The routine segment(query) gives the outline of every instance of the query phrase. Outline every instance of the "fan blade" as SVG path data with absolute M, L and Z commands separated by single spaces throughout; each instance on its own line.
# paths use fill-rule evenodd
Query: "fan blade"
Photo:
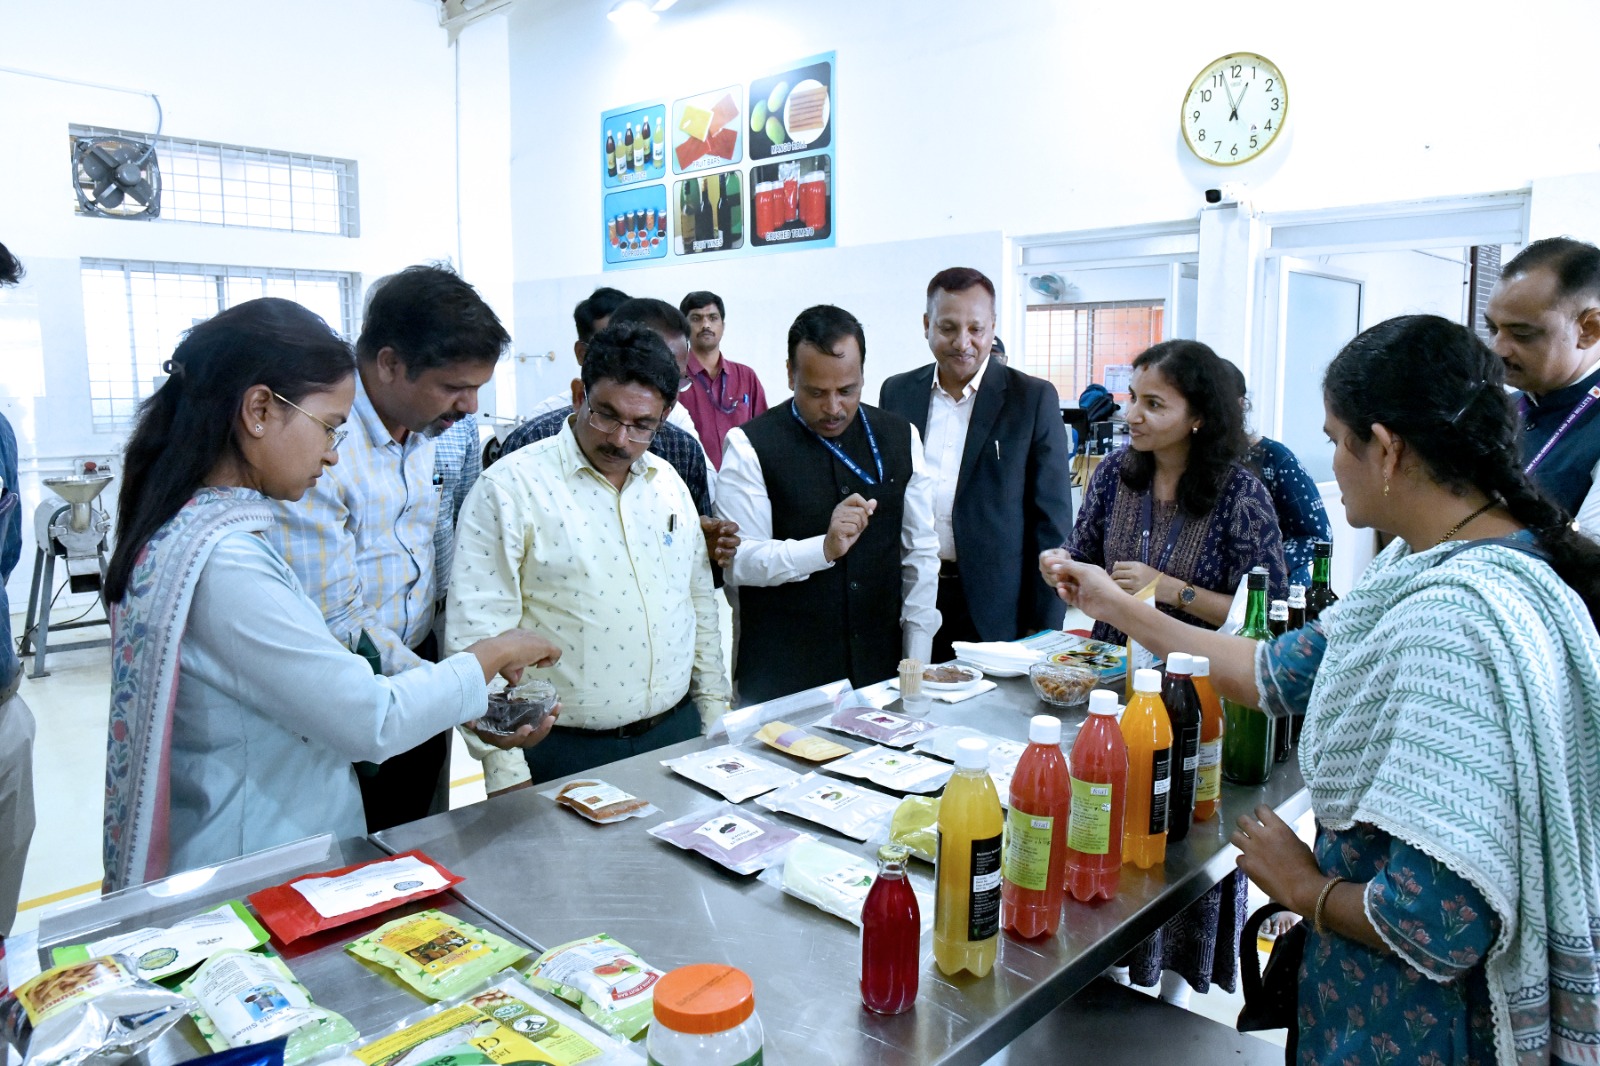
M 122 188 L 114 184 L 110 184 L 96 187 L 95 203 L 99 207 L 109 210 L 114 210 L 124 202 L 124 192 Z
M 141 178 L 136 184 L 124 187 L 125 192 L 135 201 L 141 205 L 148 205 L 154 197 L 155 191 L 150 182 Z
M 100 146 L 92 145 L 79 153 L 79 163 L 86 175 L 97 184 L 107 180 L 115 173 L 116 167 L 115 161 L 107 158 Z

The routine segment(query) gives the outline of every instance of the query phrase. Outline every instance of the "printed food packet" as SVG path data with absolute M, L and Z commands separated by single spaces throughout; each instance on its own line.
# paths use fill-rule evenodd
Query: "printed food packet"
M 920 737 L 939 728 L 923 720 L 911 718 L 881 710 L 873 706 L 854 690 L 848 690 L 835 697 L 833 715 L 820 725 L 831 730 L 857 736 L 885 745 L 902 748 L 907 747 Z
M 932 792 L 941 788 L 953 773 L 952 765 L 920 755 L 874 746 L 856 752 L 828 764 L 826 770 L 843 775 L 868 780 L 885 787 L 905 792 Z
M 576 1005 L 604 1031 L 630 1041 L 649 1026 L 653 1016 L 653 989 L 664 974 L 605 933 L 559 945 L 542 954 L 525 973 L 530 983 Z
M 360 1034 L 342 1015 L 314 1005 L 308 992 L 279 957 L 228 948 L 215 954 L 179 987 L 198 1004 L 190 1013 L 205 1043 L 215 1051 L 250 1045 L 286 1036 L 285 1066 L 297 1066 L 330 1048 L 357 1040 Z
M 102 956 L 54 967 L 22 983 L 0 1002 L 0 1026 L 6 1039 L 24 1058 L 25 1066 L 108 1066 L 140 1052 L 181 1019 L 191 1003 L 182 995 L 138 977 L 136 962 L 125 956 Z
M 458 995 L 525 957 L 529 950 L 488 931 L 432 908 L 388 923 L 345 947 L 348 952 L 394 970 L 401 979 L 426 997 L 436 1000 Z
M 365 1066 L 419 1066 L 449 1056 L 465 1066 L 475 1052 L 487 1055 L 488 1048 L 483 1045 L 491 1041 L 490 1047 L 497 1047 L 505 1040 L 513 1062 L 556 1063 L 554 1058 L 472 1006 L 463 1004 L 433 1014 L 356 1049 L 352 1056 Z
M 649 828 L 649 834 L 684 849 L 699 852 L 738 874 L 755 873 L 782 860 L 784 850 L 803 835 L 727 803 Z
M 919 741 L 913 749 L 953 762 L 959 740 L 970 737 L 984 740 L 988 745 L 990 774 L 1003 807 L 1008 807 L 1011 781 L 1027 744 L 1004 739 L 965 726 L 948 726 Z
M 679 774 L 719 793 L 732 803 L 738 803 L 798 779 L 798 773 L 761 757 L 743 751 L 732 745 L 723 745 L 661 762 Z
M 465 1001 L 531 1042 L 566 1066 L 611 1066 L 615 1063 L 638 1063 L 638 1057 L 627 1045 L 576 1017 L 563 1007 L 554 1007 L 544 996 L 515 976 L 506 976 L 490 988 Z
M 230 901 L 164 929 L 147 927 L 88 943 L 58 947 L 53 950 L 51 959 L 58 965 L 106 955 L 125 955 L 134 960 L 140 977 L 149 980 L 158 980 L 189 970 L 224 949 L 249 950 L 268 942 L 268 933 L 239 901 Z
M 791 784 L 758 798 L 756 802 L 767 809 L 802 817 L 860 841 L 865 841 L 886 830 L 897 803 L 895 798 L 868 788 L 853 785 L 811 772 Z
M 1141 669 L 1157 667 L 1157 656 L 1128 635 L 1126 644 L 1127 658 L 1125 696 L 1125 701 L 1131 701 L 1133 696 L 1133 685 L 1136 672 Z M 1153 605 L 1158 581 L 1151 581 L 1148 585 L 1133 595 L 1134 599 Z
M 778 888 L 788 894 L 860 926 L 862 908 L 876 876 L 877 869 L 874 861 L 818 841 L 808 840 L 798 843 L 791 849 L 781 868 L 773 867 L 761 873 L 759 880 Z M 935 900 L 925 892 L 917 891 L 919 913 L 924 931 L 932 930 Z
M 283 1066 L 287 1038 L 280 1037 L 262 1043 L 215 1052 L 196 1059 L 187 1060 L 187 1066 Z
M 577 779 L 538 794 L 598 824 L 609 824 L 627 819 L 644 817 L 661 812 L 659 808 L 608 783 L 597 779 Z
M 403 903 L 435 894 L 463 881 L 420 851 L 408 851 L 395 856 L 295 878 L 288 882 L 252 893 L 248 898 L 265 925 L 285 944 L 320 931 L 336 927 L 388 910 Z
M 756 733 L 756 737 L 768 745 L 795 757 L 815 762 L 827 761 L 850 753 L 850 748 L 781 721 L 774 721 L 764 726 Z
M 937 821 L 940 802 L 939 797 L 906 797 L 895 810 L 888 835 L 888 841 L 909 848 L 913 854 L 927 862 L 934 862 L 937 851 Z

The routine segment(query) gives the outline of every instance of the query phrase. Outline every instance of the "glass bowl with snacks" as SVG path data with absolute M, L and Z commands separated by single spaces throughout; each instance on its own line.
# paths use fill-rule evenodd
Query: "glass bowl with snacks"
M 1071 707 L 1086 702 L 1090 692 L 1101 679 L 1098 671 L 1085 667 L 1044 661 L 1032 665 L 1029 670 L 1029 676 L 1037 696 L 1045 703 L 1058 707 Z

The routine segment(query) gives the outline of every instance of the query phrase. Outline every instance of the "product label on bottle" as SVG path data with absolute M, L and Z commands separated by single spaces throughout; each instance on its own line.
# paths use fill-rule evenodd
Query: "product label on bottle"
M 1181 761 L 1182 772 L 1188 777 L 1196 773 L 1199 761 L 1199 732 L 1196 728 L 1192 730 L 1184 730 L 1181 736 L 1181 744 L 1182 748 Z
M 998 935 L 1001 898 L 1002 862 L 1002 834 L 991 837 L 971 841 L 971 890 L 969 902 L 969 921 L 968 940 L 975 942 L 985 940 Z
M 1031 814 L 1013 806 L 1008 813 L 1002 873 L 1005 880 L 1025 889 L 1043 891 L 1047 886 L 1050 865 L 1054 817 Z
M 1112 810 L 1114 797 L 1112 784 L 1086 781 L 1073 777 L 1071 781 L 1071 804 L 1066 846 L 1077 852 L 1090 855 L 1106 855 L 1110 851 Z
M 1216 800 L 1220 793 L 1220 769 L 1222 750 L 1222 740 L 1220 735 L 1217 739 L 1202 743 L 1199 748 L 1198 770 L 1196 796 L 1196 803 Z
M 1152 752 L 1152 777 L 1150 815 L 1148 833 L 1153 834 L 1165 833 L 1167 829 L 1171 779 L 1172 748 L 1166 748 Z

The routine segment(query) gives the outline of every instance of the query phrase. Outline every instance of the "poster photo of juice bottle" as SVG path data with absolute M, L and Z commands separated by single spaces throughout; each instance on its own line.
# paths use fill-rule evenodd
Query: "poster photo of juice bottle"
M 827 53 L 803 61 L 780 73 L 751 81 L 748 99 L 749 159 L 756 162 L 823 149 L 832 144 L 834 53 Z
M 611 110 L 602 114 L 599 146 L 605 187 L 612 188 L 635 183 L 662 179 L 666 173 L 666 109 L 664 103 Z
M 806 243 L 833 243 L 833 220 L 834 212 L 832 158 L 828 153 L 751 168 L 749 177 L 752 224 L 751 239 L 754 247 L 768 247 Z
M 741 86 L 733 86 L 674 101 L 671 134 L 675 173 L 681 174 L 724 166 L 742 161 L 742 128 L 740 102 L 743 95 Z
M 608 194 L 603 199 L 604 210 L 603 233 L 605 267 L 610 268 L 664 258 L 667 252 L 666 184 L 659 183 Z
M 674 254 L 679 255 L 694 255 L 735 250 L 743 247 L 745 211 L 743 197 L 744 177 L 736 170 L 696 176 L 674 183 L 672 200 L 674 215 Z

